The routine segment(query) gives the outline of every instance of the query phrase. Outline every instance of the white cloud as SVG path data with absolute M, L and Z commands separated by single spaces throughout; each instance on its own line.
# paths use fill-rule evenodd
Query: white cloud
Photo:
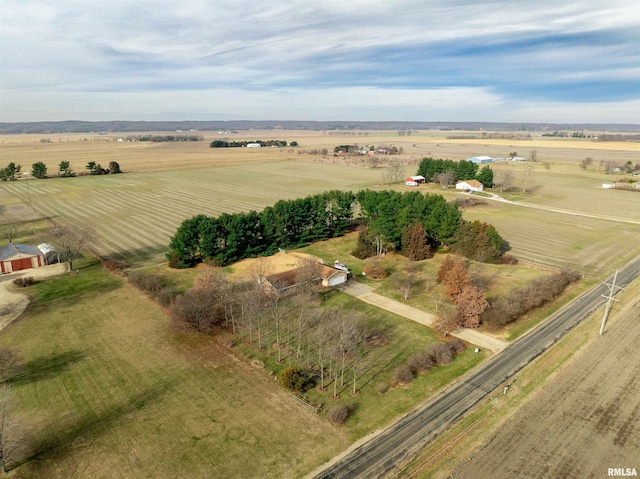
M 369 114 L 385 120 L 384 112 L 393 112 L 393 119 L 484 119 L 504 116 L 515 98 L 545 97 L 543 102 L 526 108 L 526 115 L 541 115 L 532 121 L 552 121 L 543 113 L 555 114 L 566 89 L 554 94 L 553 82 L 626 81 L 621 93 L 629 102 L 608 103 L 609 98 L 590 97 L 591 106 L 579 110 L 599 117 L 608 107 L 631 121 L 639 121 L 626 113 L 639 96 L 640 70 L 637 66 L 640 41 L 640 14 L 636 0 L 570 2 L 516 0 L 485 2 L 455 0 L 430 2 L 416 0 L 294 1 L 200 0 L 184 0 L 178 3 L 155 0 L 55 0 L 4 0 L 0 19 L 2 120 L 11 121 L 29 112 L 30 118 L 70 117 L 103 119 L 105 115 L 138 118 L 170 112 L 201 112 L 200 105 L 231 94 L 236 100 L 221 108 L 207 107 L 202 114 L 223 114 L 246 119 L 253 114 L 316 119 Z M 255 108 L 243 107 L 237 97 L 250 98 Z M 585 87 L 591 96 L 599 90 Z

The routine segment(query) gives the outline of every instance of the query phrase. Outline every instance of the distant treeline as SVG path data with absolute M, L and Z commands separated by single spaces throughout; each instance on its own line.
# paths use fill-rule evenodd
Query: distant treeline
M 287 147 L 287 141 L 281 140 L 270 140 L 240 141 L 215 140 L 210 143 L 210 148 L 226 148 L 241 147 L 245 147 L 249 144 L 259 144 L 263 147 Z
M 520 140 L 531 140 L 531 134 L 519 134 L 507 133 L 509 134 L 501 133 L 493 133 L 483 132 L 479 135 L 453 135 L 447 136 L 447 139 L 497 139 Z
M 208 260 L 219 265 L 225 265 L 244 258 L 274 254 L 279 248 L 288 249 L 297 248 L 310 243 L 344 235 L 356 217 L 356 212 L 368 226 L 368 236 L 378 244 L 377 254 L 394 249 L 403 251 L 403 231 L 405 227 L 417 224 L 424 229 L 423 241 L 430 246 L 448 245 L 464 254 L 468 251 L 478 259 L 488 262 L 499 261 L 503 240 L 491 225 L 474 226 L 462 219 L 461 212 L 455 204 L 449 203 L 440 195 L 411 192 L 377 191 L 363 190 L 357 193 L 334 190 L 293 200 L 281 200 L 260 212 L 253 211 L 230 214 L 224 213 L 217 217 L 198 215 L 184 221 L 171 239 L 167 256 L 172 267 L 189 267 L 202 260 Z M 486 246 L 487 251 L 481 254 L 467 245 L 471 241 Z M 456 248 L 456 243 L 460 243 L 460 248 Z
M 203 141 L 203 135 L 132 135 L 126 137 L 126 141 L 138 141 L 161 142 L 182 142 L 199 141 Z
M 598 141 L 621 141 L 636 142 L 640 141 L 640 134 L 633 135 L 629 134 L 621 135 L 623 134 L 599 134 L 598 137 Z
M 392 121 L 264 121 L 241 120 L 239 121 L 106 121 L 90 122 L 86 121 L 0 122 L 0 134 L 16 134 L 39 133 L 43 134 L 66 133 L 98 133 L 121 132 L 175 131 L 179 130 L 191 131 L 272 130 L 346 131 L 369 130 L 375 131 L 422 130 L 437 130 L 441 131 L 458 130 L 477 131 L 481 130 L 492 131 L 533 131 L 576 130 L 627 132 L 640 133 L 640 124 L 576 124 L 530 123 L 472 122 L 414 122 Z
M 393 145 L 382 144 L 377 147 L 375 145 L 367 146 L 360 146 L 356 143 L 351 145 L 339 145 L 333 148 L 334 153 L 347 154 L 353 155 L 354 154 L 365 154 L 369 152 L 374 153 L 379 153 L 393 155 L 405 153 L 402 147 L 397 147 Z

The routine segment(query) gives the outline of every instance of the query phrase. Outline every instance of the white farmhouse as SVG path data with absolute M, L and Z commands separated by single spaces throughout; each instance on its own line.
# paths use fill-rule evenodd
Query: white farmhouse
M 461 180 L 456 183 L 456 189 L 467 191 L 472 191 L 474 192 L 483 191 L 483 184 L 478 181 L 474 179 L 469 180 Z

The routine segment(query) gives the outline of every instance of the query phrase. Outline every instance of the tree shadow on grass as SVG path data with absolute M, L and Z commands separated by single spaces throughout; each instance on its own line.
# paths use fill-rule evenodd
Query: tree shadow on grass
M 26 454 L 11 465 L 11 469 L 33 461 L 32 466 L 37 477 L 46 477 L 47 470 L 51 465 L 50 461 L 55 461 L 62 458 L 74 448 L 78 440 L 84 438 L 88 441 L 93 441 L 100 435 L 105 433 L 120 419 L 130 413 L 155 403 L 171 389 L 175 386 L 175 381 L 168 381 L 158 383 L 135 395 L 120 404 L 114 404 L 101 413 L 88 413 L 76 419 L 49 426 L 46 431 L 55 431 L 33 440 Z
M 32 360 L 13 369 L 13 370 L 3 382 L 12 385 L 19 385 L 28 384 L 52 377 L 68 369 L 75 363 L 84 358 L 85 354 L 78 350 L 72 350 L 63 353 L 40 357 Z
M 168 261 L 165 256 L 168 250 L 168 242 L 167 245 L 155 244 L 157 245 L 150 245 L 146 248 L 140 248 L 108 253 L 108 257 L 116 261 L 127 264 L 131 267 L 136 267 L 144 265 L 150 262 L 160 260 L 160 262 Z

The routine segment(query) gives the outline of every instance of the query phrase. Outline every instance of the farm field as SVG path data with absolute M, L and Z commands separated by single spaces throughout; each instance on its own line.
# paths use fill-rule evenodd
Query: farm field
M 514 180 L 514 188 L 510 192 L 500 193 L 505 199 L 596 215 L 640 222 L 640 192 L 605 189 L 600 186 L 604 183 L 628 180 L 632 176 L 621 174 L 606 174 L 602 167 L 591 168 L 584 170 L 573 164 L 552 164 L 547 171 L 542 164 L 523 163 L 519 164 L 496 163 L 492 165 L 493 171 L 508 170 L 512 172 Z M 522 193 L 524 171 L 527 167 L 531 169 L 527 184 L 527 193 Z M 640 153 L 634 164 L 640 163 Z
M 96 280 L 79 291 L 69 289 L 66 276 L 45 290 L 25 315 L 0 335 L 0 346 L 17 348 L 26 359 L 59 365 L 44 374 L 15 385 L 20 417 L 31 422 L 38 439 L 38 457 L 19 471 L 27 477 L 112 477 L 115 470 L 119 477 L 209 477 L 213 468 L 222 477 L 299 477 L 347 447 L 351 442 L 407 410 L 480 358 L 467 357 L 432 384 L 430 376 L 418 377 L 409 389 L 395 388 L 385 394 L 383 406 L 368 402 L 340 429 L 295 404 L 273 380 L 234 357 L 216 340 L 172 328 L 163 311 L 122 281 L 87 267 L 78 275 Z M 97 233 L 91 252 L 135 266 L 142 265 L 162 270 L 169 238 L 183 220 L 196 214 L 215 215 L 262 208 L 280 199 L 295 198 L 332 189 L 381 188 L 381 168 L 371 169 L 343 158 L 300 155 L 290 148 L 221 150 L 209 149 L 208 142 L 219 136 L 211 132 L 204 142 L 159 144 L 85 141 L 79 136 L 48 144 L 39 142 L 39 137 L 3 137 L 0 154 L 28 168 L 34 161 L 44 161 L 53 173 L 61 160 L 69 160 L 78 173 L 88 161 L 118 161 L 126 175 L 7 182 L 0 184 L 0 223 L 21 221 L 21 230 L 37 229 L 36 238 L 45 236 L 48 223 L 90 223 Z M 640 194 L 599 189 L 599 185 L 611 177 L 599 171 L 580 171 L 577 165 L 584 157 L 638 162 L 639 145 L 539 138 L 529 141 L 483 140 L 446 140 L 444 132 L 424 132 L 400 139 L 394 131 L 338 136 L 314 132 L 245 132 L 234 139 L 278 138 L 298 141 L 302 148 L 320 148 L 349 143 L 374 144 L 385 142 L 404 147 L 405 174 L 415 174 L 415 160 L 427 155 L 457 159 L 483 154 L 505 155 L 516 149 L 521 155 L 537 148 L 540 161 L 551 161 L 551 170 L 535 164 L 530 193 L 512 192 L 503 196 L 518 201 L 602 216 L 640 221 Z M 575 267 L 594 281 L 640 253 L 640 225 L 571 215 L 486 200 L 486 205 L 464 210 L 464 218 L 492 223 L 511 246 L 511 255 L 544 267 Z M 348 256 L 353 235 L 345 240 L 302 249 L 329 262 L 339 258 L 359 274 L 363 263 Z M 390 364 L 399 364 L 405 356 L 423 347 L 419 341 L 424 329 L 405 325 L 392 344 L 403 350 L 387 358 Z M 365 309 L 342 294 L 327 299 L 348 309 Z M 537 275 L 534 269 L 517 276 L 500 278 L 496 288 Z M 443 194 L 450 200 L 461 195 L 432 185 L 417 190 Z M 196 271 L 190 270 L 179 276 L 180 289 L 186 288 Z M 368 311 L 374 321 L 395 321 L 379 311 Z M 518 179 L 520 165 L 498 166 L 513 168 Z M 367 387 L 373 389 L 379 381 L 372 377 Z M 385 294 L 395 296 L 388 282 Z M 429 298 L 420 298 L 428 311 Z M 405 192 L 402 185 L 391 186 Z
M 75 173 L 86 173 L 86 163 L 92 160 L 106 168 L 111 160 L 118 162 L 124 172 L 132 172 L 242 163 L 249 163 L 304 158 L 331 163 L 341 161 L 331 156 L 334 146 L 348 144 L 371 145 L 393 145 L 405 151 L 399 157 L 403 163 L 414 164 L 426 156 L 457 160 L 480 155 L 507 157 L 514 151 L 527 156 L 531 150 L 537 150 L 539 162 L 578 164 L 583 158 L 592 157 L 596 166 L 601 161 L 613 160 L 623 163 L 630 161 L 634 164 L 640 161 L 640 144 L 629 142 L 595 142 L 588 140 L 543 137 L 533 132 L 531 140 L 450 139 L 446 136 L 480 134 L 480 132 L 422 131 L 401 138 L 395 131 L 354 131 L 352 135 L 333 132 L 279 130 L 259 131 L 240 131 L 232 135 L 213 132 L 192 132 L 204 136 L 204 141 L 165 143 L 137 142 L 116 142 L 117 138 L 125 138 L 136 133 L 115 133 L 107 135 L 81 134 L 0 135 L 0 157 L 22 165 L 24 170 L 37 161 L 45 162 L 50 176 L 56 175 L 60 161 L 69 161 Z M 298 142 L 299 147 L 247 149 L 211 149 L 208 144 L 215 139 L 234 140 L 279 139 Z M 327 158 L 300 153 L 328 148 L 329 154 Z M 144 132 L 148 134 L 168 135 L 172 132 Z M 42 139 L 50 140 L 52 143 L 41 143 Z
M 162 262 L 170 237 L 183 220 L 197 214 L 215 215 L 262 208 L 283 199 L 300 197 L 332 189 L 380 188 L 381 170 L 294 159 L 288 160 L 130 173 L 124 175 L 23 181 L 4 183 L 0 189 L 0 210 L 5 218 L 48 218 L 58 223 L 88 222 L 94 226 L 97 236 L 92 249 L 98 255 L 135 263 Z M 492 223 L 512 247 L 512 253 L 522 259 L 546 266 L 576 265 L 594 275 L 603 267 L 611 268 L 640 252 L 638 242 L 634 240 L 640 230 L 640 225 L 615 222 L 487 201 L 487 205 L 466 210 L 464 218 Z M 601 180 L 594 177 L 588 192 L 594 195 L 593 201 L 585 201 L 585 184 L 592 172 L 581 172 L 574 167 L 565 171 L 561 180 L 547 173 L 534 176 L 534 181 L 539 187 L 530 194 L 509 194 L 516 200 L 604 217 L 608 216 L 640 222 L 640 194 L 596 188 Z M 445 195 L 449 199 L 460 197 L 459 193 L 433 186 L 418 190 Z M 29 203 L 37 213 L 29 213 Z M 407 190 L 403 185 L 393 189 Z
M 640 328 L 640 299 L 637 279 L 635 297 L 626 296 L 616 315 L 615 321 L 608 322 L 605 335 L 592 342 L 538 391 L 497 431 L 473 452 L 472 456 L 458 465 L 448 477 L 459 479 L 471 477 L 480 479 L 498 477 L 561 477 L 565 478 L 606 477 L 608 468 L 639 468 L 640 435 L 637 429 L 640 418 L 640 354 L 636 344 Z M 592 336 L 597 334 L 597 325 L 592 323 Z
M 109 176 L 68 178 L 43 181 L 22 181 L 2 185 L 5 192 L 18 197 L 26 204 L 30 203 L 39 214 L 60 223 L 88 223 L 94 226 L 97 238 L 91 250 L 98 255 L 125 261 L 162 262 L 170 238 L 182 221 L 197 214 L 218 215 L 224 212 L 230 213 L 254 209 L 259 210 L 281 199 L 294 198 L 333 189 L 347 189 L 358 190 L 375 183 L 380 175 L 379 171 L 299 161 L 279 161 L 266 163 L 135 173 Z M 10 196 L 3 195 L 3 199 L 13 202 Z
M 605 272 L 612 272 L 617 266 L 621 266 L 640 253 L 640 244 L 637 240 L 640 235 L 640 224 L 628 224 L 560 213 L 495 202 L 489 202 L 488 206 L 468 209 L 464 214 L 465 219 L 485 221 L 493 224 L 512 249 L 508 253 L 535 264 L 551 267 L 573 267 L 588 275 L 598 276 Z
M 451 364 L 416 379 L 409 387 L 393 388 L 382 396 L 374 392 L 380 381 L 388 381 L 394 368 L 434 339 L 430 330 L 374 308 L 365 315 L 389 340 L 376 354 L 379 362 L 374 365 L 368 355 L 363 373 L 362 395 L 355 398 L 344 392 L 340 402 L 359 403 L 354 415 L 342 428 L 331 425 L 324 413 L 317 415 L 299 405 L 265 370 L 254 368 L 224 347 L 219 338 L 193 332 L 171 324 L 160 308 L 121 279 L 106 272 L 94 259 L 78 262 L 80 274 L 58 276 L 30 288 L 34 301 L 25 314 L 1 333 L 0 348 L 8 348 L 24 358 L 25 371 L 9 379 L 13 396 L 11 416 L 28 432 L 30 459 L 17 470 L 21 478 L 164 477 L 300 477 L 346 448 L 352 441 L 380 427 L 424 399 L 483 358 L 469 349 Z M 355 300 L 341 293 L 327 300 L 348 310 L 362 310 Z M 339 401 L 329 401 L 327 394 L 313 393 L 330 408 Z

